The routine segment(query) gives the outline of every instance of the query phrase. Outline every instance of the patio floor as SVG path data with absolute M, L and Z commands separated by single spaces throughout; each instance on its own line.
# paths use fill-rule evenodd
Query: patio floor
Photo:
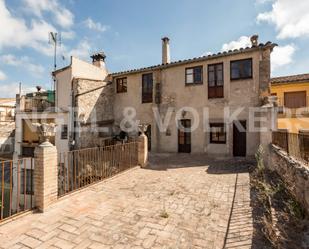
M 0 248 L 138 248 L 224 248 L 252 248 L 253 229 L 252 212 L 250 205 L 250 193 L 248 165 L 245 161 L 219 161 L 207 159 L 203 156 L 173 154 L 157 154 L 151 156 L 149 169 L 134 168 L 115 177 L 61 199 L 46 212 L 41 214 L 30 214 L 0 226 Z

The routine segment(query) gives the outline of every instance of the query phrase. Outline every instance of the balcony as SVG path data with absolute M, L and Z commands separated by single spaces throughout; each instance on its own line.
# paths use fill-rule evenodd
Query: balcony
M 55 110 L 55 93 L 54 91 L 50 91 L 42 92 L 38 91 L 38 92 L 27 94 L 23 96 L 20 97 L 19 106 L 19 111 L 28 112 L 54 112 Z

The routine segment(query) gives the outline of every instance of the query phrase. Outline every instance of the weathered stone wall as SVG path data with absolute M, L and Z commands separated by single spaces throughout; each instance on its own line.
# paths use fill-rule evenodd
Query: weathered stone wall
M 75 138 L 76 144 L 76 148 L 87 148 L 101 145 L 104 139 L 112 135 L 112 128 L 114 121 L 114 112 L 113 108 L 114 104 L 114 90 L 113 85 L 105 81 L 92 80 L 86 79 L 77 79 L 73 81 L 74 87 L 75 103 L 76 111 L 75 115 L 76 125 L 78 129 L 78 134 Z
M 15 122 L 8 122 L 2 121 L 4 122 L 0 122 L 0 157 L 9 157 L 13 154 L 14 150 L 14 146 L 15 128 Z
M 286 186 L 299 202 L 304 206 L 309 214 L 309 167 L 287 155 L 284 151 L 273 145 L 272 144 L 270 157 L 271 163 L 270 161 L 269 167 L 277 172 L 282 178 L 286 184 Z

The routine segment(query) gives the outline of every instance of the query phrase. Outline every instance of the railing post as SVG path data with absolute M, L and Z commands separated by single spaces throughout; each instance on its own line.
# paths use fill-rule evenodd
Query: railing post
M 39 211 L 44 212 L 48 207 L 51 204 L 57 200 L 58 190 L 57 164 L 57 150 L 55 146 L 48 142 L 44 142 L 38 146 L 35 150 L 35 159 L 34 182 L 35 205 Z
M 141 167 L 145 167 L 147 166 L 148 158 L 148 141 L 147 137 L 143 132 L 138 138 L 138 163 Z

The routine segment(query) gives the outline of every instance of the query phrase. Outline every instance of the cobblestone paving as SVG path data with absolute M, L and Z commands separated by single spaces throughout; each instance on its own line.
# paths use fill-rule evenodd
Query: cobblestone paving
M 30 214 L 0 227 L 0 248 L 116 248 L 182 248 L 186 249 L 195 248 L 251 248 L 252 232 L 252 221 L 250 205 L 249 175 L 243 168 L 245 163 L 239 162 L 235 163 L 210 161 L 200 156 L 160 154 L 152 157 L 150 169 L 135 168 L 116 177 L 90 187 L 80 192 L 61 199 L 46 212 L 42 214 Z

